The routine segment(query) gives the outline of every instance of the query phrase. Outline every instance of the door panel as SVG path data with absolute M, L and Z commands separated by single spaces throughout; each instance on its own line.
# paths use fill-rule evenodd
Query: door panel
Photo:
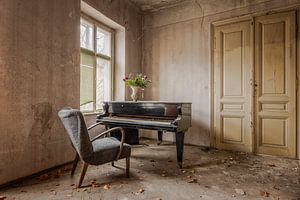
M 284 156 L 295 158 L 296 154 L 296 87 L 296 55 L 295 12 L 287 12 L 257 17 L 255 20 L 255 67 L 256 90 L 255 96 L 256 116 L 255 118 L 256 128 L 255 132 L 256 136 L 256 151 L 259 153 Z
M 216 146 L 217 148 L 234 150 L 244 151 L 248 152 L 252 151 L 251 116 L 251 84 L 250 86 L 251 74 L 251 25 L 251 21 L 246 21 L 242 22 L 224 25 L 215 27 L 214 70 L 214 98 L 215 104 L 214 114 L 215 118 L 214 122 L 215 126 Z

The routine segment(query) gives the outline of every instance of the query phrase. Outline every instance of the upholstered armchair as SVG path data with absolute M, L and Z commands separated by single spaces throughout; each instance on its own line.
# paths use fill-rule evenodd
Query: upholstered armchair
M 129 144 L 124 143 L 124 131 L 122 128 L 118 127 L 107 130 L 103 132 L 91 139 L 90 138 L 88 131 L 101 124 L 97 123 L 88 128 L 87 128 L 82 114 L 79 110 L 68 108 L 64 108 L 58 112 L 58 116 L 59 116 L 67 132 L 73 146 L 76 152 L 72 170 L 71 175 L 73 175 L 76 169 L 77 164 L 80 159 L 83 163 L 83 167 L 78 184 L 78 187 L 81 187 L 82 183 L 88 167 L 88 165 L 100 165 L 105 163 L 112 162 L 116 161 L 120 159 L 126 158 L 126 177 L 129 177 L 130 158 L 131 152 L 131 148 Z M 119 130 L 121 133 L 121 141 L 120 141 L 113 137 L 110 137 L 110 132 Z

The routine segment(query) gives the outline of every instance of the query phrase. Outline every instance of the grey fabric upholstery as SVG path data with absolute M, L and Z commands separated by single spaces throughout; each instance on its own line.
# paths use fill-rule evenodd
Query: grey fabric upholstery
M 63 108 L 58 114 L 67 132 L 76 151 L 82 160 L 88 164 L 97 165 L 103 164 L 109 162 L 115 161 L 118 153 L 120 149 L 120 143 L 117 139 L 112 137 L 100 138 L 92 142 L 91 142 L 85 122 L 82 114 L 79 110 L 68 108 Z M 121 153 L 120 159 L 122 158 L 129 157 L 131 153 L 131 148 L 129 144 L 124 144 L 123 149 Z
M 114 161 L 117 156 L 119 152 L 120 145 L 120 141 L 113 137 L 107 137 L 101 139 L 95 140 L 92 144 L 94 150 L 93 157 L 90 162 L 95 165 L 102 164 L 109 162 Z M 128 144 L 124 143 L 123 149 L 122 151 L 119 159 L 121 159 L 130 156 L 131 152 L 131 148 Z

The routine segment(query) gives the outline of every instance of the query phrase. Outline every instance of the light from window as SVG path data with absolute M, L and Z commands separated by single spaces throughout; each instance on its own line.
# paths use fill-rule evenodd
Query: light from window
M 111 56 L 111 33 L 106 31 L 99 28 L 97 28 L 97 53 L 99 53 L 107 56 Z
M 82 19 L 81 22 L 80 31 L 81 29 L 80 36 L 80 43 L 82 48 L 87 48 L 85 49 L 93 50 L 94 42 L 94 36 L 93 24 L 90 23 Z
M 81 21 L 80 36 L 81 53 L 80 82 L 80 108 L 82 111 L 91 112 L 103 109 L 102 108 L 102 102 L 111 100 L 111 91 L 112 85 L 111 80 L 112 72 L 111 67 L 112 69 L 112 33 L 102 28 L 95 23 L 92 23 L 82 19 Z

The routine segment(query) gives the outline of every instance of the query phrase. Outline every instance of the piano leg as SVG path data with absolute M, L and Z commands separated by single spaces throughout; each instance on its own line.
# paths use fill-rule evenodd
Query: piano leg
M 158 140 L 157 145 L 160 145 L 162 142 L 163 131 L 158 131 Z
M 177 132 L 176 135 L 176 140 L 177 156 L 177 161 L 180 169 L 182 169 L 183 157 L 184 141 L 184 134 L 186 133 L 182 132 Z

